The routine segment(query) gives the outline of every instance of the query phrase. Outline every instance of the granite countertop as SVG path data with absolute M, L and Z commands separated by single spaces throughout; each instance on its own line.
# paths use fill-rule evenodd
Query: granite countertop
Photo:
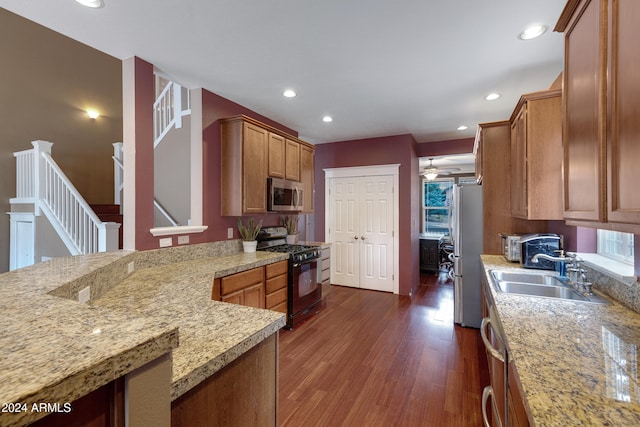
M 70 402 L 173 350 L 173 378 L 171 394 L 174 399 L 220 369 L 286 324 L 284 314 L 218 302 L 211 300 L 212 283 L 215 278 L 285 259 L 288 255 L 258 252 L 254 254 L 233 253 L 210 257 L 211 245 L 201 244 L 187 249 L 177 248 L 143 252 L 121 251 L 55 259 L 0 275 L 0 404 L 15 403 L 59 403 Z M 47 414 L 28 411 L 0 413 L 0 425 L 25 425 Z M 78 290 L 90 285 L 92 298 L 89 304 L 77 302 Z M 222 250 L 236 250 L 237 242 L 232 242 Z M 136 271 L 128 275 L 127 266 L 135 264 Z
M 114 312 L 131 313 L 179 328 L 180 344 L 173 352 L 173 372 L 171 392 L 171 400 L 175 399 L 216 372 L 285 325 L 285 314 L 267 310 L 250 308 L 211 300 L 213 278 L 221 277 L 288 258 L 288 254 L 264 252 L 259 251 L 253 254 L 243 254 L 187 261 L 141 270 L 133 274 L 103 296 L 92 302 L 93 306 L 107 308 Z
M 607 426 L 640 425 L 640 395 L 637 350 L 640 345 L 640 314 L 613 300 L 611 306 L 548 298 L 541 298 L 501 293 L 489 286 L 506 342 L 510 360 L 515 364 L 515 372 L 520 383 L 524 401 L 531 424 L 545 426 Z M 482 260 L 487 281 L 491 284 L 489 269 L 517 269 L 520 265 L 506 262 L 502 256 L 482 255 Z

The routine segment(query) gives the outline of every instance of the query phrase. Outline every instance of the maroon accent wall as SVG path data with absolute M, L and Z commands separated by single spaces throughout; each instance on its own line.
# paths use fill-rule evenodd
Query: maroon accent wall
M 314 205 L 315 239 L 325 240 L 325 178 L 323 169 L 390 164 L 400 164 L 399 173 L 399 255 L 400 261 L 399 272 L 399 294 L 408 295 L 419 285 L 419 211 L 417 206 L 419 199 L 419 186 L 418 163 L 415 141 L 411 135 L 403 135 L 321 144 L 315 145 L 315 192 Z
M 299 136 L 296 131 L 229 100 L 202 89 L 203 116 L 203 223 L 209 227 L 205 232 L 190 235 L 190 244 L 227 240 L 227 227 L 233 227 L 235 239 L 240 237 L 236 227 L 238 217 L 224 217 L 220 215 L 221 210 L 220 203 L 220 131 L 219 120 L 225 118 L 243 114 L 251 117 L 294 136 Z M 153 237 L 149 231 L 153 226 L 153 122 L 152 107 L 154 100 L 154 88 L 153 65 L 135 57 L 135 96 L 136 192 L 136 237 L 135 250 L 159 249 L 159 237 Z M 270 213 L 262 216 L 254 216 L 256 221 L 263 220 L 264 225 L 279 225 L 279 214 Z M 172 238 L 174 247 L 177 244 L 177 236 L 163 236 Z
M 416 144 L 416 153 L 418 157 L 424 157 L 460 154 L 467 154 L 473 152 L 474 138 L 464 138 L 466 139 L 449 140 L 430 142 Z
M 158 238 L 154 238 L 149 231 L 154 225 L 154 217 L 153 204 L 154 194 L 153 127 L 153 104 L 155 100 L 154 86 L 153 65 L 137 57 L 134 58 L 135 102 L 134 111 L 135 119 L 134 123 L 135 129 L 135 242 L 135 249 L 154 249 L 159 247 Z

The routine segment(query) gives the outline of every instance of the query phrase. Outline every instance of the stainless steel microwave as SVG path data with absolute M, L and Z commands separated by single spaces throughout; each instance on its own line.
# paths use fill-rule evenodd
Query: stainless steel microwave
M 301 211 L 303 207 L 304 197 L 304 185 L 299 182 L 275 178 L 268 178 L 267 186 L 268 190 L 267 197 L 267 210 L 274 212 Z

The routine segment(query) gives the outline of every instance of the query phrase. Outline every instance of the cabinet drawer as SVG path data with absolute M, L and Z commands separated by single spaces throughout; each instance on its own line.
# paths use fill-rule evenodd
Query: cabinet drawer
M 324 262 L 324 260 L 329 260 L 330 258 L 330 250 L 328 249 L 323 249 L 321 252 L 321 258 Z
M 324 283 L 330 280 L 330 269 L 323 269 L 321 273 L 321 282 Z
M 264 271 L 262 267 L 253 269 L 222 278 L 221 281 L 221 295 L 223 296 L 238 290 L 243 289 L 251 285 L 262 282 Z
M 266 274 L 266 278 L 268 279 L 282 274 L 286 274 L 288 270 L 288 261 L 284 260 L 276 263 L 266 265 L 265 268 Z
M 322 260 L 322 264 L 321 268 L 323 271 L 326 270 L 330 270 L 331 263 L 329 258 Z
M 270 294 L 267 294 L 266 299 L 266 308 L 270 308 L 287 301 L 287 290 L 288 289 L 284 288 Z
M 283 302 L 273 307 L 269 308 L 270 310 L 279 312 L 287 314 L 287 305 L 286 301 Z
M 282 274 L 282 275 L 268 279 L 266 282 L 266 286 L 265 293 L 269 294 L 281 289 L 287 287 L 287 274 Z

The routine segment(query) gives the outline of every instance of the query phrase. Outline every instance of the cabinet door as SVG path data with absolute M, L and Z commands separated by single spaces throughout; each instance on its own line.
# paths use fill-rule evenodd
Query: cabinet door
M 564 108 L 563 144 L 564 148 L 564 219 L 605 222 L 605 165 L 604 159 L 605 153 L 604 116 L 606 97 L 605 89 L 606 65 L 605 50 L 600 48 L 604 35 L 606 13 L 601 13 L 606 7 L 606 1 L 582 1 L 565 31 Z
M 265 308 L 265 302 L 264 283 L 263 282 L 257 284 L 249 286 L 244 289 L 244 300 L 243 305 L 256 308 Z
M 300 181 L 300 143 L 292 140 L 286 139 L 285 168 L 285 179 L 291 180 Z
M 303 213 L 313 213 L 314 185 L 314 149 L 305 145 L 301 145 L 300 158 L 300 177 L 304 187 Z
M 243 212 L 247 214 L 262 213 L 266 213 L 266 183 L 267 147 L 268 131 L 250 123 L 244 123 L 243 132 Z
M 483 173 L 482 166 L 483 168 L 482 155 L 483 142 L 482 139 L 482 128 L 479 127 L 476 136 L 474 143 L 474 147 L 473 151 L 475 158 L 475 177 L 478 184 L 482 184 Z
M 640 192 L 637 188 L 640 178 L 640 169 L 637 164 L 640 157 L 640 79 L 638 79 L 637 71 L 640 64 L 640 52 L 637 46 L 637 41 L 640 37 L 640 28 L 638 24 L 640 17 L 640 4 L 636 1 L 610 1 L 609 22 L 609 45 L 608 120 L 607 128 L 608 132 L 608 202 L 607 221 L 640 225 Z
M 269 131 L 268 138 L 268 175 L 271 177 L 284 178 L 285 174 L 284 172 L 285 166 L 285 138 Z
M 528 209 L 527 202 L 527 191 L 528 187 L 527 176 L 527 104 L 525 103 L 517 115 L 511 126 L 511 211 L 513 216 L 523 218 L 527 218 Z
M 241 289 L 237 291 L 226 295 L 225 295 L 221 297 L 221 301 L 224 302 L 240 305 L 244 305 L 244 291 Z

